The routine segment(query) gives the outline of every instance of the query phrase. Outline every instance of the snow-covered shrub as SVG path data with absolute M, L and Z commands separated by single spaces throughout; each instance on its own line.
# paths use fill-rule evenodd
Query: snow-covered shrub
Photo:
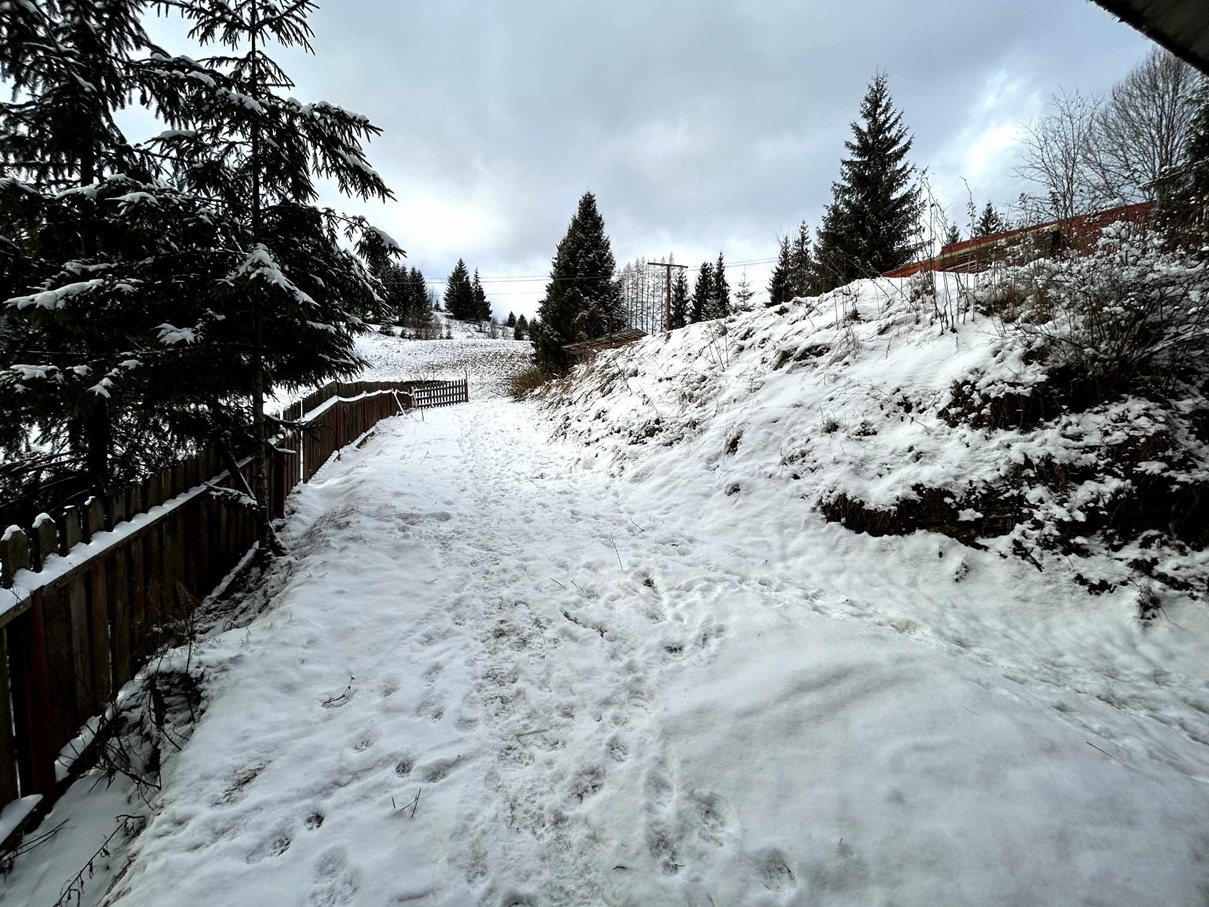
M 1094 385 L 1102 399 L 1123 392 L 1170 392 L 1181 380 L 1200 385 L 1205 381 L 1209 334 L 1209 268 L 1180 252 L 1164 250 L 1159 234 L 1132 225 L 1120 224 L 1106 229 L 1093 255 L 1040 260 L 1009 271 L 1002 280 L 990 282 L 982 295 L 983 304 L 1021 332 L 1044 341 L 1045 355 L 1053 366 L 1068 368 L 1079 381 Z
M 532 365 L 520 371 L 510 374 L 507 378 L 508 391 L 513 399 L 522 399 L 532 392 L 547 385 L 552 378 L 537 365 Z

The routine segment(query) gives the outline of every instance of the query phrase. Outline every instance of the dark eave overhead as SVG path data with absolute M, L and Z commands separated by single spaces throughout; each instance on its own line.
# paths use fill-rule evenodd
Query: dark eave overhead
M 1093 1 L 1203 72 L 1209 75 L 1209 2 L 1205 0 L 1095 0 Z

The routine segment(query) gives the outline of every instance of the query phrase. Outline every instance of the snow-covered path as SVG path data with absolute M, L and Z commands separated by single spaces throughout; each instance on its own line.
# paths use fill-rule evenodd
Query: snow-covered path
M 1209 896 L 1209 784 L 1175 765 L 1209 765 L 1202 746 L 1174 728 L 1044 690 L 901 627 L 855 619 L 853 602 L 821 599 L 814 581 L 697 532 L 692 512 L 654 517 L 629 490 L 572 467 L 564 449 L 545 445 L 527 405 L 478 403 L 385 423 L 361 450 L 348 450 L 295 496 L 289 532 L 295 558 L 277 603 L 251 626 L 222 633 L 198 654 L 208 673 L 209 705 L 190 743 L 167 763 L 158 807 L 110 901 L 122 905 L 539 905 L 1200 904 Z M 1090 744 L 1084 728 L 1096 721 L 1105 733 L 1147 734 L 1176 756 L 1125 764 Z

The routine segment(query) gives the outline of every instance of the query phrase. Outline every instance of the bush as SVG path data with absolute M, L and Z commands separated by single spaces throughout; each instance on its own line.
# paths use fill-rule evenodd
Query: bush
M 514 373 L 507 378 L 508 390 L 511 397 L 518 400 L 524 398 L 532 392 L 543 387 L 552 380 L 552 376 L 540 367 L 534 364 L 521 371 Z
M 980 303 L 999 314 L 1009 326 L 1039 340 L 1051 365 L 1062 367 L 1100 388 L 1103 396 L 1126 392 L 1168 392 L 1182 380 L 1201 386 L 1209 372 L 1206 359 L 1209 336 L 1209 268 L 1180 252 L 1163 250 L 1159 234 L 1131 225 L 1122 224 L 1106 229 L 1093 255 L 1042 260 L 1006 272 L 1004 281 L 984 290 Z

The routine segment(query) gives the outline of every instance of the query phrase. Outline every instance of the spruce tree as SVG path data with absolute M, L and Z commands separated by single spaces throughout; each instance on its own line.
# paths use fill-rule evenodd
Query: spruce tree
M 415 322 L 415 327 L 430 327 L 433 320 L 432 312 L 433 308 L 427 283 L 422 273 L 418 268 L 412 267 L 407 277 L 410 318 Z
M 771 275 L 768 287 L 769 300 L 766 304 L 770 307 L 780 305 L 790 300 L 793 296 L 792 278 L 793 270 L 793 258 L 789 239 L 787 235 L 781 239 L 778 258 Z
M 671 285 L 671 329 L 677 329 L 685 327 L 688 322 L 689 300 L 689 292 L 687 278 L 683 269 L 677 269 Z
M 492 318 L 492 310 L 480 281 L 477 267 L 474 272 L 472 284 L 472 290 L 474 303 L 473 314 L 474 319 L 480 321 L 490 321 Z
M 473 286 L 470 280 L 468 268 L 460 257 L 446 282 L 444 301 L 445 308 L 451 317 L 461 320 L 468 320 L 474 317 L 475 309 L 475 296 Z
M 140 20 L 144 4 L 141 0 L 112 0 L 104 4 L 82 0 L 61 0 L 57 3 L 7 3 L 0 7 L 0 73 L 13 98 L 0 104 L 0 157 L 6 176 L 0 188 L 0 297 L 6 362 L 22 363 L 24 372 L 6 368 L 0 375 L 0 446 L 12 457 L 38 457 L 38 450 L 83 476 L 86 484 L 103 491 L 110 477 L 115 413 L 136 396 L 135 379 L 116 380 L 130 375 L 127 329 L 145 337 L 151 327 L 139 299 L 146 287 L 123 279 L 130 265 L 119 237 L 129 229 L 131 207 L 115 201 L 134 188 L 132 179 L 122 182 L 123 190 L 106 192 L 99 184 L 126 170 L 145 177 L 148 162 L 135 153 L 113 117 L 137 86 L 130 67 L 131 55 L 149 43 Z M 42 441 L 36 449 L 26 446 L 29 430 L 36 427 Z M 38 293 L 38 303 L 14 302 L 16 296 Z M 176 204 L 172 201 L 160 219 L 171 220 Z M 36 464 L 26 462 L 23 468 L 37 472 Z M 114 241 L 103 249 L 103 235 Z
M 538 365 L 554 374 L 564 372 L 570 363 L 563 345 L 600 336 L 607 331 L 610 319 L 620 315 L 620 291 L 614 279 L 616 264 L 593 193 L 587 192 L 581 197 L 575 214 L 555 254 L 545 296 L 539 306 L 540 321 L 535 321 L 529 326 Z
M 708 318 L 714 319 L 727 317 L 731 312 L 731 299 L 729 285 L 725 275 L 724 255 L 720 252 L 713 271 L 713 278 L 710 296 L 710 302 Z
M 522 314 L 514 323 L 514 327 L 513 340 L 526 340 L 528 336 L 529 326 L 526 317 Z
M 515 314 L 510 310 L 504 325 L 510 328 L 515 328 L 517 321 Z
M 701 264 L 692 294 L 690 312 L 690 319 L 692 323 L 697 323 L 710 318 L 711 307 L 714 296 L 714 265 L 708 261 Z
M 1003 220 L 990 201 L 988 201 L 982 211 L 973 231 L 973 237 L 979 238 L 993 235 L 1002 232 L 1007 228 Z
M 840 180 L 833 184 L 833 199 L 826 209 L 819 233 L 816 255 L 821 290 L 831 289 L 861 277 L 876 276 L 907 263 L 916 249 L 913 238 L 921 211 L 920 193 L 915 183 L 915 169 L 906 159 L 914 141 L 902 120 L 902 112 L 894 109 L 885 73 L 877 73 L 870 83 L 860 108 L 860 122 L 851 123 L 853 137 L 844 144 L 848 154 L 841 162 Z
M 748 311 L 750 308 L 750 302 L 754 295 L 754 291 L 751 287 L 745 270 L 736 288 L 735 295 L 738 311 Z
M 809 228 L 803 220 L 789 255 L 789 270 L 787 286 L 791 298 L 811 296 L 814 291 L 817 280 L 816 267 L 812 253 L 812 246 Z
M 203 338 L 198 353 L 222 358 L 228 389 L 246 396 L 262 555 L 275 545 L 268 514 L 268 460 L 272 431 L 265 414 L 265 399 L 279 388 L 300 387 L 355 374 L 363 365 L 355 353 L 353 336 L 364 328 L 363 316 L 382 303 L 377 288 L 357 256 L 340 242 L 347 239 L 368 261 L 403 254 L 394 241 L 361 218 L 316 207 L 318 177 L 329 181 L 345 196 L 386 201 L 394 196 L 367 161 L 362 144 L 381 132 L 364 117 L 325 102 L 303 103 L 287 95 L 294 83 L 265 50 L 269 43 L 313 53 L 308 16 L 316 6 L 307 0 L 282 5 L 274 0 L 174 0 L 173 6 L 191 25 L 190 36 L 205 47 L 219 44 L 220 52 L 198 61 L 154 53 L 140 67 L 152 83 L 186 86 L 180 104 L 161 104 L 160 114 L 173 129 L 156 139 L 157 150 L 172 162 L 172 178 L 179 186 L 209 200 L 216 210 L 240 221 L 246 233 L 221 281 L 211 287 L 210 306 L 191 330 Z
M 945 246 L 953 245 L 962 241 L 959 227 L 955 224 L 950 224 L 947 228 L 943 243 Z

